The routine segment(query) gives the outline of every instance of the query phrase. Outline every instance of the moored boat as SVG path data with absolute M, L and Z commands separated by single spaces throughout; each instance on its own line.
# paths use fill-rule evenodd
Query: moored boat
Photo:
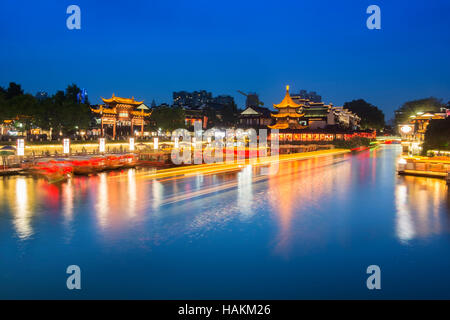
M 73 173 L 73 167 L 66 161 L 60 161 L 50 160 L 52 161 L 40 162 L 35 165 L 28 168 L 29 173 L 33 174 L 33 175 L 47 179 L 49 183 L 55 183 L 67 180 Z

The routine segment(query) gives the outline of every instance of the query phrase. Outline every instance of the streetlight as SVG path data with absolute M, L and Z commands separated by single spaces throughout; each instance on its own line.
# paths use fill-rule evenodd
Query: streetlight
M 407 134 L 411 132 L 412 130 L 412 126 L 408 125 L 403 125 L 403 127 L 402 125 L 400 129 L 403 133 Z

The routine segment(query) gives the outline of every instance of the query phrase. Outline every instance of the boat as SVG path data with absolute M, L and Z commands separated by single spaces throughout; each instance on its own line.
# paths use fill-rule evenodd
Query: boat
M 92 174 L 98 172 L 99 168 L 92 159 L 86 158 L 88 159 L 80 159 L 72 160 L 71 163 L 73 167 L 73 173 L 77 175 L 87 175 Z
M 105 170 L 115 170 L 123 168 L 124 164 L 120 161 L 120 157 L 118 156 L 107 156 L 105 159 Z
M 129 154 L 120 156 L 119 162 L 122 163 L 124 168 L 132 168 L 136 167 L 137 163 L 137 157 L 133 154 Z
M 73 175 L 88 175 L 97 173 L 106 170 L 112 170 L 126 168 L 131 168 L 137 166 L 137 157 L 131 153 L 126 155 L 99 157 L 73 157 L 69 159 L 59 158 L 61 159 L 43 159 L 39 162 L 35 163 L 29 163 L 23 164 L 22 169 L 27 173 L 40 177 L 44 177 L 53 182 L 63 181 Z
M 29 172 L 36 176 L 45 178 L 50 183 L 56 183 L 60 182 L 65 181 L 72 176 L 73 172 L 73 167 L 66 161 L 61 161 L 49 160 L 51 161 L 40 162 L 33 166 L 29 168 Z
M 170 154 L 165 152 L 150 152 L 148 153 L 141 153 L 139 154 L 139 158 L 136 163 L 137 166 L 142 167 L 155 167 L 162 168 L 169 167 L 173 166 L 173 164 L 170 160 Z M 175 160 L 176 156 L 174 156 Z

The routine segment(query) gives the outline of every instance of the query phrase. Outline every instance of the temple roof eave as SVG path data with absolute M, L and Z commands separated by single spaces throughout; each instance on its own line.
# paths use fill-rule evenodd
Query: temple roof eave
M 267 128 L 274 129 L 279 129 L 281 130 L 285 129 L 289 129 L 300 130 L 308 128 L 306 127 L 308 126 L 299 125 L 301 124 L 295 125 L 290 124 L 286 123 L 278 123 L 276 124 L 267 126 L 269 127 Z
M 109 99 L 108 99 L 101 97 L 102 101 L 107 104 L 115 103 L 120 104 L 139 105 L 143 104 L 144 101 L 136 101 L 133 96 L 130 100 L 130 98 L 125 98 L 117 97 L 113 94 L 111 98 Z
M 269 125 L 267 126 L 271 129 L 287 129 L 289 126 L 290 125 L 286 123 L 284 124 L 285 123 L 282 124 L 278 123 L 273 125 Z
M 303 114 L 293 113 L 283 113 L 275 114 L 271 113 L 271 116 L 277 118 L 291 117 L 292 118 L 300 118 L 304 116 L 304 112 Z
M 113 108 L 105 108 L 101 106 L 101 107 L 97 109 L 91 107 L 91 111 L 98 114 L 112 114 L 116 115 L 117 113 L 117 111 Z M 148 112 L 136 111 L 130 111 L 130 114 L 134 116 L 142 116 L 147 117 L 151 116 L 152 112 L 153 111 Z

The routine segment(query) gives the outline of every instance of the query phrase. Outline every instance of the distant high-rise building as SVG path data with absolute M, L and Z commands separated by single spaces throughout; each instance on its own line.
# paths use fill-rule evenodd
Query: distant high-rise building
M 185 91 L 173 92 L 173 104 L 176 105 L 186 106 L 193 107 L 199 107 L 203 105 L 205 105 L 212 101 L 212 96 L 211 92 L 208 92 L 204 90 L 199 91 L 189 92 Z
M 213 97 L 213 102 L 217 104 L 226 105 L 234 104 L 234 97 L 233 97 L 229 95 L 220 95 L 214 98 Z
M 321 102 L 323 98 L 314 91 L 309 92 L 306 90 L 299 90 L 301 91 L 297 94 L 292 94 L 292 97 L 295 98 L 306 99 L 312 102 Z

